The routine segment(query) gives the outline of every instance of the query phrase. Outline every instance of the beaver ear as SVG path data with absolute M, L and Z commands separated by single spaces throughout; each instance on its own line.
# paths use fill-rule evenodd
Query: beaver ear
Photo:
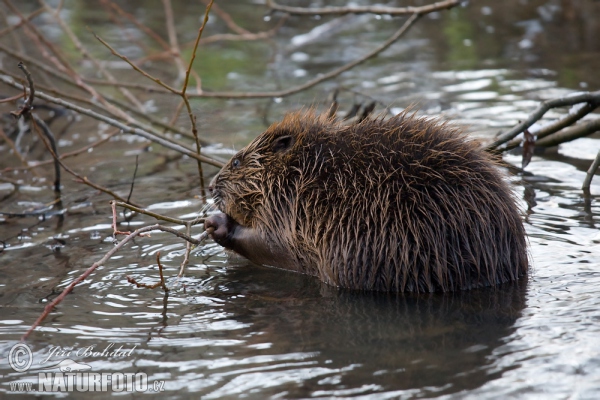
M 287 136 L 282 136 L 277 138 L 273 141 L 272 148 L 273 152 L 278 153 L 282 153 L 287 151 L 291 148 L 294 143 L 294 139 L 292 136 L 286 135 Z

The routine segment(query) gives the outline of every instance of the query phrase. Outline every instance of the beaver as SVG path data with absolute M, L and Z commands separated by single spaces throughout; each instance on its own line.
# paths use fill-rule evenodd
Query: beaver
M 315 276 L 328 284 L 351 289 L 400 292 L 425 292 L 466 290 L 514 281 L 528 273 L 528 255 L 525 231 L 512 193 L 495 161 L 460 129 L 438 119 L 421 117 L 412 112 L 405 112 L 393 117 L 373 116 L 352 125 L 342 123 L 329 116 L 308 110 L 286 115 L 281 122 L 272 125 L 233 157 L 212 180 L 209 189 L 213 196 L 215 206 L 222 212 L 205 219 L 205 228 L 216 242 L 256 263 L 295 271 Z

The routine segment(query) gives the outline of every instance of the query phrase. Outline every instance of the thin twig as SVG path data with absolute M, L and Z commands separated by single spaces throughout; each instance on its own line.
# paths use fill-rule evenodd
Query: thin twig
M 45 307 L 43 312 L 21 338 L 21 341 L 25 341 L 29 335 L 33 332 L 35 328 L 39 326 L 43 321 L 57 305 L 61 303 L 64 298 L 72 291 L 74 287 L 88 277 L 96 269 L 108 260 L 119 250 L 126 244 L 134 238 L 142 233 L 160 229 L 160 225 L 156 224 L 157 225 L 148 226 L 140 228 L 133 232 L 122 240 L 104 255 L 101 259 L 96 262 L 68 285 L 54 300 Z
M 57 194 L 61 192 L 60 187 L 61 176 L 60 171 L 60 167 L 61 163 L 57 148 L 55 136 L 44 121 L 35 114 L 31 113 L 31 121 L 33 125 L 34 129 L 38 135 L 43 135 L 42 139 L 44 143 L 52 155 L 54 162 L 55 179 L 54 182 L 54 190 Z
M 55 10 L 48 5 L 44 0 L 38 0 L 39 3 L 52 15 L 59 25 L 69 38 L 73 44 L 80 52 L 84 59 L 88 59 L 94 64 L 95 68 L 111 82 L 116 82 L 116 80 L 110 71 L 107 70 L 85 47 L 71 29 L 60 16 L 59 9 Z M 126 88 L 118 87 L 119 91 L 133 104 L 140 110 L 144 110 L 143 106 L 136 97 L 131 94 Z
M 129 192 L 126 203 L 130 203 L 130 199 L 132 195 L 134 188 L 135 181 L 138 169 L 138 165 L 139 157 L 140 156 L 136 155 L 135 167 L 131 183 L 130 191 Z
M 26 166 L 22 168 L 27 168 L 28 162 L 18 150 L 15 144 L 6 134 L 2 128 L 1 126 L 0 128 L 0 138 L 2 138 L 8 145 L 13 151 L 14 153 L 19 159 L 24 166 Z
M 175 25 L 172 7 L 170 0 L 162 0 L 164 12 L 165 12 L 165 23 L 169 40 L 169 50 L 174 59 L 175 64 L 176 64 L 179 76 L 176 78 L 179 83 L 186 75 L 185 66 L 181 57 L 181 51 L 179 47 Z
M 26 20 L 25 27 L 25 32 L 39 48 L 43 56 L 56 66 L 58 70 L 66 74 L 73 79 L 78 86 L 90 94 L 114 114 L 126 120 L 132 119 L 121 110 L 107 102 L 105 98 L 92 87 L 86 84 L 75 70 L 61 53 L 46 37 L 46 35 L 42 34 L 36 26 L 26 19 L 14 5 L 8 0 L 3 1 L 11 10 L 15 14 L 22 20 Z M 49 49 L 52 54 L 47 53 Z
M 189 256 L 191 252 L 192 247 L 190 242 L 186 242 L 186 249 L 184 254 L 184 258 L 180 266 L 180 269 L 178 274 L 177 277 L 179 279 L 182 277 L 186 267 L 189 261 Z M 190 234 L 189 231 L 189 226 L 188 229 L 188 235 Z
M 76 156 L 82 153 L 86 152 L 90 149 L 95 148 L 106 142 L 121 132 L 118 130 L 116 130 L 106 135 L 107 136 L 95 142 L 89 144 L 79 149 L 66 153 L 61 154 L 59 157 L 60 160 L 67 158 Z M 29 162 L 26 162 L 26 166 L 22 167 L 18 167 L 6 168 L 0 172 L 5 172 L 17 170 L 33 170 L 36 168 L 44 166 L 55 162 L 53 158 L 52 160 L 40 161 L 33 164 Z M 0 129 L 0 136 L 2 132 Z
M 161 263 L 160 262 L 160 252 L 157 252 L 157 262 L 159 270 L 160 282 L 161 285 L 165 293 L 168 293 L 169 291 L 168 287 L 166 285 L 163 273 L 163 267 Z
M 227 26 L 231 30 L 236 33 L 240 35 L 250 34 L 251 32 L 241 27 L 235 23 L 229 14 L 222 9 L 216 4 L 211 6 L 213 10 L 217 15 Z M 204 5 L 208 6 L 213 1 L 207 0 L 200 0 Z
M 280 18 L 274 27 L 268 30 L 254 33 L 250 32 L 243 34 L 232 34 L 228 33 L 220 34 L 216 34 L 206 37 L 201 40 L 201 44 L 206 44 L 213 43 L 221 41 L 253 41 L 267 39 L 273 37 L 280 29 L 287 20 L 289 16 L 286 14 Z
M 102 186 L 96 184 L 91 181 L 86 177 L 82 176 L 74 171 L 63 162 L 53 150 L 51 145 L 45 135 L 41 132 L 40 127 L 38 123 L 35 119 L 32 119 L 32 123 L 34 130 L 38 135 L 52 156 L 60 165 L 64 170 L 75 177 L 77 182 L 85 184 L 95 189 L 105 193 L 120 201 L 127 202 L 127 200 L 118 195 L 109 189 Z M 131 204 L 141 207 L 134 203 L 130 202 Z
M 201 153 L 201 144 L 199 140 L 198 132 L 196 122 L 196 118 L 192 111 L 186 92 L 189 81 L 190 73 L 191 70 L 196 57 L 197 48 L 202 35 L 209 18 L 209 14 L 214 1 L 215 0 L 210 0 L 210 2 L 207 6 L 205 12 L 203 22 L 198 32 L 188 67 L 185 73 L 185 78 L 181 93 L 184 102 L 192 125 L 192 132 L 194 136 L 196 144 L 196 151 L 199 156 Z M 203 198 L 205 185 L 204 182 L 204 176 L 202 167 L 202 163 L 199 160 L 197 163 L 200 182 L 200 186 L 202 189 Z
M 115 56 L 126 62 L 128 64 L 136 71 L 140 73 L 140 74 L 166 89 L 171 93 L 179 95 L 181 93 L 175 89 L 162 81 L 158 78 L 151 75 L 139 67 L 125 56 L 121 54 L 117 51 L 105 41 L 96 34 L 92 32 L 95 38 L 107 48 Z
M 219 98 L 242 99 L 264 98 L 285 97 L 305 90 L 325 81 L 329 80 L 375 56 L 386 49 L 405 33 L 414 23 L 419 17 L 430 12 L 436 11 L 458 5 L 459 1 L 448 1 L 435 4 L 427 7 L 427 11 L 422 11 L 412 15 L 398 31 L 384 43 L 364 56 L 341 67 L 308 81 L 303 84 L 284 90 L 265 92 L 211 92 L 204 90 L 200 93 L 192 93 L 186 94 L 189 99 L 196 98 Z M 146 85 L 123 83 L 124 87 L 158 93 L 178 93 L 173 87 L 168 87 L 166 91 Z M 161 86 L 166 87 L 160 80 L 143 73 L 152 80 L 157 80 Z M 96 80 L 94 82 L 98 84 L 107 84 Z
M 204 219 L 189 221 L 175 218 L 167 216 L 152 212 L 142 208 L 134 206 L 129 203 L 121 202 L 112 200 L 111 203 L 112 204 L 123 207 L 135 212 L 153 217 L 153 218 L 167 222 L 173 223 L 179 225 L 186 225 L 193 221 L 193 225 L 198 224 L 204 222 Z
M 0 50 L 8 54 L 16 59 L 25 61 L 28 65 L 32 65 L 41 70 L 80 90 L 85 90 L 69 77 L 51 68 L 34 58 L 13 50 L 0 43 Z M 147 119 L 153 124 L 157 125 L 164 129 L 192 138 L 192 135 L 173 126 L 168 126 L 159 119 L 148 113 L 143 113 L 127 104 L 111 98 L 109 95 L 104 97 L 119 107 L 135 114 L 139 117 Z M 115 87 L 121 86 L 132 89 L 143 90 L 150 93 L 165 94 L 171 93 L 155 86 L 131 85 L 125 82 L 110 82 L 102 80 L 91 79 L 83 79 L 88 83 L 99 85 L 107 85 Z M 62 92 L 51 89 L 46 89 L 50 92 L 55 93 L 58 97 L 71 99 L 101 110 L 109 113 L 122 119 L 123 115 L 114 113 L 112 109 L 107 108 L 90 100 Z M 157 130 L 145 125 L 126 115 L 127 117 L 126 121 L 133 126 L 146 130 L 159 137 L 175 142 L 173 140 L 161 135 Z M 3 73 L 16 79 L 14 75 L 7 71 L 2 71 Z M 207 145 L 210 143 L 201 139 L 203 144 Z
M 451 0 L 434 3 L 426 6 L 414 7 L 363 6 L 334 7 L 312 8 L 283 6 L 278 4 L 273 0 L 267 0 L 266 5 L 273 10 L 279 11 L 295 15 L 335 15 L 358 14 L 402 15 L 431 13 L 431 12 L 454 7 L 460 4 L 460 0 Z
M 19 94 L 11 97 L 5 98 L 0 100 L 0 104 L 5 103 L 7 103 L 15 101 L 24 97 L 24 95 L 23 94 Z
M 10 32 L 21 27 L 21 26 L 35 18 L 46 11 L 42 8 L 40 8 L 30 14 L 22 19 L 17 23 L 1 30 L 0 31 L 0 37 L 1 37 Z
M 137 282 L 133 277 L 129 276 L 126 277 L 129 283 L 135 284 L 139 288 L 143 287 L 150 289 L 154 289 L 162 285 L 163 290 L 167 293 L 169 292 L 169 288 L 166 285 L 163 274 L 163 267 L 160 261 L 160 252 L 157 252 L 157 261 L 159 272 L 160 279 L 157 283 L 153 284 L 146 284 Z
M 145 138 L 151 141 L 200 161 L 204 162 L 220 168 L 225 164 L 219 161 L 203 155 L 199 155 L 186 148 L 168 141 L 142 129 L 138 128 L 133 128 L 118 121 L 95 112 L 57 98 L 50 96 L 38 91 L 37 97 L 47 101 L 107 123 L 120 129 L 125 133 L 134 134 Z M 24 86 L 7 77 L 0 75 L 0 81 L 8 85 L 22 90 Z
M 35 98 L 35 87 L 30 73 L 25 65 L 20 61 L 17 66 L 22 70 L 26 77 L 29 84 L 29 92 L 28 96 L 25 101 L 21 111 L 23 113 L 27 113 L 31 110 L 33 102 Z
M 22 116 L 27 116 L 31 111 L 31 106 L 35 97 L 35 87 L 33 84 L 33 80 L 29 71 L 23 62 L 19 62 L 18 67 L 22 70 L 25 75 L 27 79 L 27 83 L 29 84 L 29 95 L 25 99 L 25 101 L 19 110 L 20 111 L 13 111 L 10 113 L 18 119 Z M 23 86 L 23 92 L 25 89 Z

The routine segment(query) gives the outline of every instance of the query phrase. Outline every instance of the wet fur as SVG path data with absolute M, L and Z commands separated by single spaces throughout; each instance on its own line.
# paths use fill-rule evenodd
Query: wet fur
M 493 285 L 517 279 L 527 273 L 528 265 L 525 232 L 510 189 L 490 157 L 456 128 L 435 120 L 421 118 L 404 113 L 390 119 L 368 118 L 360 123 L 347 126 L 311 112 L 288 114 L 282 122 L 274 124 L 234 157 L 213 181 L 215 205 L 230 217 L 229 238 L 222 243 L 256 262 L 281 267 L 316 276 L 328 284 L 355 289 L 424 292 L 461 290 Z M 252 240 L 236 249 L 235 237 L 242 233 Z

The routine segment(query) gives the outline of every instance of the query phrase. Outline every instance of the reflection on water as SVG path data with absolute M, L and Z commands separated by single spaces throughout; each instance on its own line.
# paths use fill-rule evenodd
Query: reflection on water
M 266 381 L 272 383 L 266 394 L 275 395 L 285 390 L 290 397 L 327 396 L 339 394 L 363 394 L 386 391 L 391 398 L 402 392 L 426 387 L 429 394 L 476 388 L 492 378 L 487 372 L 491 363 L 488 355 L 502 343 L 502 338 L 512 333 L 512 327 L 524 306 L 524 285 L 515 285 L 497 290 L 432 296 L 404 296 L 354 293 L 338 291 L 302 277 L 277 271 L 240 269 L 232 271 L 226 291 L 237 300 L 227 302 L 225 308 L 243 319 L 251 316 L 253 323 L 252 331 L 260 330 L 260 336 L 248 335 L 243 328 L 240 337 L 248 337 L 245 345 L 251 348 L 265 348 L 267 354 L 295 354 L 300 365 L 289 365 L 290 361 L 266 358 L 267 366 L 256 360 L 252 368 L 222 375 L 218 370 L 215 375 L 228 377 L 216 382 L 218 387 L 209 396 L 230 395 L 264 387 Z M 229 362 L 236 363 L 245 359 L 243 353 L 240 360 L 233 356 Z M 447 379 L 448 375 L 457 376 L 451 386 Z M 297 377 L 302 377 L 303 385 L 298 388 Z
M 165 380 L 163 398 L 391 398 L 600 398 L 600 234 L 598 230 L 600 179 L 593 181 L 591 199 L 584 199 L 579 188 L 600 141 L 592 136 L 535 155 L 524 173 L 511 176 L 529 232 L 532 273 L 528 280 L 490 290 L 414 296 L 348 292 L 328 287 L 310 277 L 253 265 L 228 255 L 212 242 L 194 250 L 185 278 L 175 280 L 185 245 L 162 232 L 136 241 L 96 271 L 64 301 L 29 340 L 35 361 L 30 372 L 16 373 L 5 362 L 9 350 L 40 313 L 44 305 L 112 246 L 110 210 L 105 201 L 87 188 L 65 180 L 62 216 L 6 218 L 0 221 L 0 237 L 8 246 L 0 255 L 0 392 L 9 390 L 9 382 L 36 380 L 36 373 L 63 360 L 60 356 L 41 364 L 54 349 L 105 348 L 112 345 L 134 350 L 130 357 L 70 357 L 98 372 L 146 372 L 150 380 Z M 203 130 L 217 143 L 206 150 L 225 158 L 288 109 L 317 102 L 337 85 L 353 90 L 340 93 L 340 103 L 347 107 L 369 95 L 399 110 L 417 101 L 422 113 L 444 116 L 467 126 L 483 141 L 523 119 L 542 101 L 581 89 L 597 90 L 600 83 L 593 67 L 599 60 L 597 2 L 510 1 L 472 5 L 423 19 L 406 39 L 366 64 L 312 90 L 289 98 L 273 100 L 195 102 Z M 293 18 L 271 43 L 213 45 L 204 50 L 207 57 L 198 65 L 210 89 L 263 90 L 293 85 L 356 58 L 390 35 L 399 20 L 366 16 L 350 16 L 337 20 Z M 70 162 L 92 179 L 110 184 L 112 189 L 127 194 L 136 154 L 141 158 L 133 199 L 153 209 L 180 218 L 192 218 L 201 207 L 194 163 L 131 150 L 140 143 L 117 137 L 85 157 Z M 27 182 L 14 193 L 12 184 L 0 183 L 0 211 L 16 213 L 52 202 L 48 177 L 32 178 L 20 171 L 13 178 Z M 255 3 L 239 0 L 227 10 L 249 30 L 263 30 L 270 26 Z M 106 134 L 96 126 L 84 125 L 67 131 L 59 144 L 62 151 L 75 149 Z M 155 259 L 159 251 L 172 290 L 167 297 L 160 290 L 137 289 L 127 282 L 128 275 L 144 283 L 155 283 L 159 275 Z M 101 15 L 77 2 L 71 14 L 113 40 Z M 136 0 L 122 5 L 159 30 L 163 15 Z M 182 28 L 193 38 L 198 17 L 175 1 Z M 158 112 L 168 114 L 177 105 L 157 99 Z M 139 216 L 129 224 L 132 229 L 152 220 Z M 506 155 L 507 162 L 520 166 L 519 153 Z M 215 17 L 212 30 L 223 29 Z M 567 110 L 549 112 L 552 119 Z

